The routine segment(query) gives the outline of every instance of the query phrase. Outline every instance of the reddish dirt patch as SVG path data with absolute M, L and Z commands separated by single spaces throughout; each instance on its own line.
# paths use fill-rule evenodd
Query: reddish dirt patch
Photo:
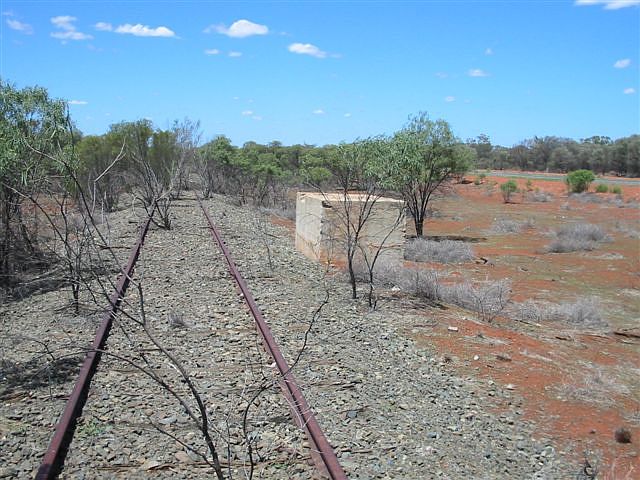
M 514 388 L 514 393 L 522 397 L 524 418 L 533 422 L 538 430 L 553 440 L 559 450 L 570 446 L 577 466 L 580 462 L 584 451 L 599 452 L 601 473 L 610 475 L 603 478 L 624 478 L 628 472 L 640 472 L 640 461 L 637 443 L 640 439 L 640 428 L 628 418 L 627 413 L 640 412 L 640 403 L 630 390 L 612 391 L 595 391 L 590 399 L 588 389 L 573 396 L 572 392 L 579 387 L 586 370 L 612 369 L 631 361 L 640 366 L 639 344 L 625 344 L 614 338 L 564 333 L 549 334 L 517 332 L 497 325 L 487 325 L 463 319 L 455 319 L 449 323 L 459 328 L 457 332 L 447 331 L 447 325 L 440 324 L 428 333 L 416 335 L 418 342 L 437 348 L 440 353 L 454 359 L 452 364 L 464 374 L 490 379 L 506 388 Z M 621 426 L 626 426 L 631 431 L 635 444 L 623 444 L 615 442 L 614 431 Z M 479 360 L 472 360 L 477 355 Z

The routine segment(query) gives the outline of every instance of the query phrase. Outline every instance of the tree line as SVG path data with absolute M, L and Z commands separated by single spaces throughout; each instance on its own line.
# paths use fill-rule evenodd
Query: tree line
M 579 141 L 554 136 L 536 137 L 524 140 L 511 147 L 492 145 L 488 136 L 483 134 L 473 139 L 467 140 L 467 144 L 477 152 L 477 167 L 492 169 L 514 169 L 566 173 L 578 169 L 591 170 L 599 174 L 611 174 L 620 176 L 635 177 L 640 176 L 640 134 L 614 140 L 606 136 L 593 136 Z
M 475 166 L 483 168 L 518 168 L 532 170 L 567 171 L 585 168 L 601 173 L 615 172 L 620 175 L 640 175 L 640 136 L 636 135 L 614 141 L 606 137 L 592 137 L 579 142 L 555 137 L 536 137 L 510 148 L 492 145 L 486 134 L 465 142 L 455 136 L 446 120 L 432 120 L 424 113 L 415 114 L 396 133 L 325 146 L 301 144 L 286 146 L 277 141 L 261 144 L 251 141 L 237 147 L 224 135 L 203 143 L 200 123 L 189 119 L 177 120 L 167 129 L 157 128 L 149 119 L 115 123 L 103 135 L 84 135 L 74 126 L 65 101 L 51 98 L 45 89 L 38 87 L 17 88 L 0 79 L 0 135 L 3 146 L 0 157 L 0 277 L 4 283 L 23 260 L 36 258 L 38 238 L 25 216 L 39 195 L 50 194 L 58 204 L 61 198 L 77 203 L 81 191 L 87 204 L 85 209 L 107 213 L 119 208 L 121 195 L 127 194 L 148 210 L 157 209 L 156 223 L 163 228 L 171 228 L 170 204 L 186 189 L 199 189 L 202 196 L 208 197 L 215 193 L 231 195 L 240 203 L 285 209 L 291 205 L 291 190 L 312 186 L 323 191 L 371 190 L 402 199 L 415 224 L 416 233 L 421 236 L 431 196 Z

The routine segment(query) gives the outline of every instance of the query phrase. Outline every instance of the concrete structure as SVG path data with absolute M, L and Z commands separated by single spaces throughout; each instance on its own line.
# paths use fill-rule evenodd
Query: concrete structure
M 296 204 L 296 249 L 310 258 L 326 263 L 340 265 L 344 264 L 346 256 L 346 219 L 348 211 L 352 223 L 356 223 L 360 212 L 367 200 L 364 194 L 355 192 L 348 195 L 346 199 L 342 193 L 328 193 L 298 192 Z M 380 259 L 402 262 L 403 256 L 405 223 L 403 218 L 398 222 L 402 201 L 390 198 L 382 197 L 377 199 L 360 235 L 360 244 L 370 258 L 383 242 Z M 362 253 L 356 256 L 362 258 Z

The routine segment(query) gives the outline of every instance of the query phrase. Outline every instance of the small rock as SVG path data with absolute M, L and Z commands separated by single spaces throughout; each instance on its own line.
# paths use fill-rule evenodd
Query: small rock
M 480 357 L 478 355 L 474 355 L 473 360 L 475 361 L 479 360 Z
M 166 425 L 170 425 L 177 422 L 177 417 L 175 416 L 169 416 L 171 417 L 166 417 L 159 421 L 160 424 Z
M 179 451 L 174 455 L 177 460 L 182 463 L 190 463 L 192 460 L 190 456 L 185 452 L 183 451 Z
M 502 353 L 500 354 L 496 354 L 496 358 L 499 360 L 503 361 L 508 362 L 512 361 L 512 359 L 508 354 Z
M 456 332 L 460 329 L 457 327 L 453 326 L 449 326 L 448 329 L 448 331 Z

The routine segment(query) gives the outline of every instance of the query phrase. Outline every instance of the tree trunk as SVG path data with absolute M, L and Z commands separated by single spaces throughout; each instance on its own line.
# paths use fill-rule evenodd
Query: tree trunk
M 418 218 L 414 219 L 416 234 L 416 236 L 421 237 L 423 236 L 423 229 L 424 219 L 416 219 Z
M 352 292 L 352 298 L 355 299 L 357 298 L 356 277 L 353 268 L 353 257 L 349 255 L 348 260 L 348 267 Z

